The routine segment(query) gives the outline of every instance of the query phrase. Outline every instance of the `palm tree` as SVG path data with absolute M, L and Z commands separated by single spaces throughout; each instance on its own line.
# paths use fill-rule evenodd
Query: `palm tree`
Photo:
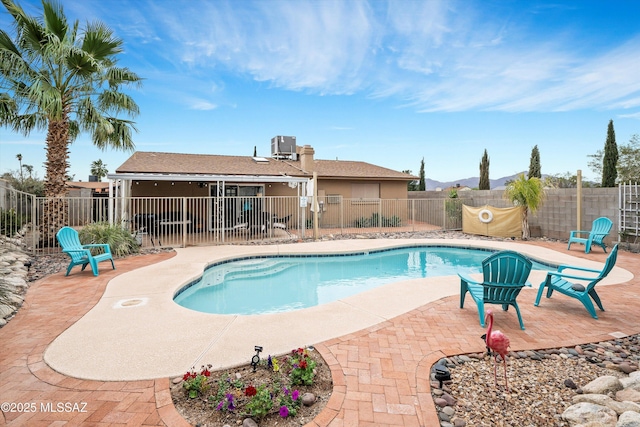
M 24 164 L 26 165 L 22 165 L 22 169 L 27 171 L 27 172 L 29 175 L 29 179 L 33 179 L 33 169 L 34 169 L 32 165 Z
M 20 167 L 19 169 L 20 173 L 20 177 L 22 183 L 24 180 L 22 168 L 22 156 L 21 154 L 17 154 L 16 157 L 18 159 Z
M 26 136 L 34 129 L 46 130 L 46 159 L 45 194 L 49 200 L 43 219 L 48 225 L 41 231 L 54 233 L 65 222 L 66 210 L 63 203 L 52 200 L 65 195 L 65 177 L 67 173 L 69 146 L 81 132 L 89 132 L 94 144 L 102 149 L 133 150 L 132 129 L 136 131 L 135 122 L 117 117 L 118 113 L 133 118 L 139 113 L 138 105 L 122 89 L 131 85 L 140 86 L 141 78 L 127 68 L 118 67 L 116 56 L 122 52 L 122 40 L 114 36 L 112 30 L 100 22 L 89 23 L 79 29 L 79 22 L 68 23 L 61 5 L 49 0 L 42 0 L 43 10 L 42 17 L 31 17 L 13 0 L 0 0 L 13 19 L 15 28 L 15 41 L 4 30 L 0 30 L 0 123 Z
M 504 197 L 515 205 L 522 207 L 522 238 L 527 240 L 530 236 L 530 231 L 528 221 L 528 211 L 535 213 L 542 204 L 545 196 L 544 189 L 542 182 L 538 177 L 525 178 L 525 174 L 520 174 L 517 179 L 508 183 L 504 192 Z
M 91 163 L 90 170 L 91 175 L 93 175 L 97 177 L 98 181 L 101 181 L 102 177 L 106 176 L 108 172 L 107 165 L 102 162 L 103 161 L 99 159 Z

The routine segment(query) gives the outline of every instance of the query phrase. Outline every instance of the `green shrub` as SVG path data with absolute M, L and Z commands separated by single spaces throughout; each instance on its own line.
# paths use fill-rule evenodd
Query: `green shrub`
M 369 218 L 364 217 L 360 217 L 354 221 L 354 227 L 357 228 L 366 228 L 371 226 L 371 222 Z
M 256 394 L 251 398 L 250 402 L 246 405 L 246 409 L 251 416 L 260 419 L 268 415 L 270 411 L 273 406 L 272 394 L 269 388 L 264 385 L 260 385 L 257 390 Z
M 382 217 L 382 226 L 385 227 L 397 227 L 401 226 L 402 221 L 401 221 L 400 217 L 393 215 L 395 216 L 389 217 Z
M 403 221 L 397 216 L 388 217 L 382 216 L 382 217 L 377 213 L 373 213 L 370 218 L 362 217 L 359 218 L 354 221 L 354 227 L 357 228 L 380 227 L 378 226 L 387 227 L 399 227 Z
M 121 257 L 139 252 L 139 246 L 128 230 L 118 225 L 114 225 L 104 222 L 99 222 L 90 224 L 82 228 L 79 232 L 79 237 L 82 244 L 109 244 L 112 253 L 117 257 Z
M 24 224 L 28 222 L 28 218 L 26 215 L 18 214 L 15 209 L 7 209 L 9 210 L 0 209 L 0 234 L 7 236 L 13 236 L 16 232 L 22 228 Z

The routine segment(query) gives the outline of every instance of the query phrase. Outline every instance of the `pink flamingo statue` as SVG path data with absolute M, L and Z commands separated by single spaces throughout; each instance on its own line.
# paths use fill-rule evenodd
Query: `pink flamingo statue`
M 505 384 L 507 392 L 510 390 L 508 388 L 507 377 L 506 356 L 508 352 L 508 348 L 510 345 L 510 340 L 505 334 L 498 330 L 492 331 L 493 323 L 493 311 L 489 308 L 486 312 L 485 320 L 488 320 L 488 327 L 486 337 L 486 346 L 495 352 L 494 373 L 494 380 L 497 387 L 497 360 L 498 354 L 502 357 L 504 364 L 504 368 Z

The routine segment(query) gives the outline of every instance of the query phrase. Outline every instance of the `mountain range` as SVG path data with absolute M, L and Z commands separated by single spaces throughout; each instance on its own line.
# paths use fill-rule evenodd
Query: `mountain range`
M 457 186 L 458 184 L 462 187 L 477 188 L 479 183 L 479 177 L 472 177 L 451 181 L 443 182 L 426 178 L 425 179 L 425 186 L 427 191 L 439 189 L 444 189 Z M 490 180 L 490 189 L 498 189 L 503 188 L 506 184 L 506 182 L 514 180 L 522 173 L 526 174 L 528 172 L 524 171 L 512 175 Z

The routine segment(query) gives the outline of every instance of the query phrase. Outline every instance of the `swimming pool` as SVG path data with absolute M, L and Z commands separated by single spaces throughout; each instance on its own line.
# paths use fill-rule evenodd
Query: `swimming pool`
M 183 307 L 206 313 L 247 315 L 283 312 L 316 306 L 357 294 L 382 285 L 409 279 L 455 275 L 459 272 L 469 274 L 481 272 L 481 262 L 494 251 L 489 250 L 438 246 L 418 246 L 344 254 L 314 255 L 258 256 L 227 261 L 209 266 L 200 278 L 182 287 L 174 297 L 174 301 Z M 533 269 L 550 270 L 549 266 L 533 261 Z

